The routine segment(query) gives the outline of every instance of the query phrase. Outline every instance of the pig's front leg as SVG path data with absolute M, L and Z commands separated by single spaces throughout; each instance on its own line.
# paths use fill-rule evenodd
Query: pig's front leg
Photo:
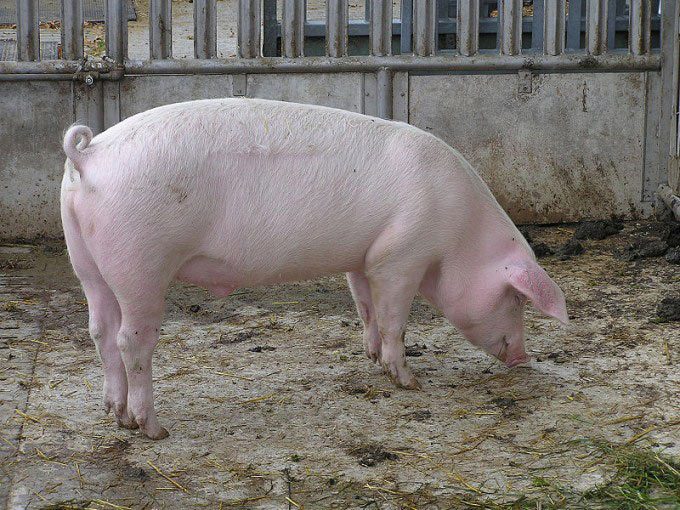
M 362 320 L 364 328 L 363 337 L 363 343 L 367 357 L 375 363 L 381 360 L 381 340 L 379 332 L 368 280 L 364 274 L 360 272 L 352 272 L 347 274 L 348 283 L 359 314 Z
M 121 303 L 122 322 L 117 341 L 126 370 L 128 383 L 128 395 L 127 400 L 128 412 L 146 436 L 152 439 L 162 439 L 168 437 L 168 431 L 159 425 L 154 408 L 152 380 L 152 358 L 155 347 L 158 341 L 163 312 L 163 299 L 140 300 L 135 303 Z
M 406 362 L 404 340 L 406 325 L 410 309 L 418 284 L 407 276 L 403 277 L 394 273 L 382 275 L 370 274 L 370 288 L 376 315 L 377 325 L 381 342 L 381 353 L 380 362 L 385 372 L 397 386 L 409 389 L 419 389 L 420 385 Z

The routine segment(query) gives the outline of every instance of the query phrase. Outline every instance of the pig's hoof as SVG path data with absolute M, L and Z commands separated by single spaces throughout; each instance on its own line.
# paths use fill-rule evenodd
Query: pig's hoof
M 421 385 L 418 380 L 414 377 L 412 377 L 411 380 L 402 383 L 402 382 L 397 381 L 396 384 L 397 386 L 405 389 L 414 390 L 419 390 L 421 389 Z
M 400 388 L 416 390 L 421 389 L 421 385 L 415 377 L 408 366 L 405 363 L 400 366 L 397 364 L 389 364 L 383 363 L 382 365 L 384 371 L 395 385 Z
M 156 440 L 161 440 L 166 438 L 169 437 L 169 432 L 163 427 L 159 427 L 159 428 L 158 432 L 153 433 L 149 433 L 145 432 L 144 433 L 149 439 Z
M 133 430 L 138 428 L 138 425 L 134 419 L 128 413 L 125 405 L 115 404 L 109 407 L 113 409 L 116 421 L 119 427 L 128 429 Z
M 374 363 L 380 362 L 381 358 L 381 342 L 371 342 L 369 341 L 364 344 L 366 356 Z

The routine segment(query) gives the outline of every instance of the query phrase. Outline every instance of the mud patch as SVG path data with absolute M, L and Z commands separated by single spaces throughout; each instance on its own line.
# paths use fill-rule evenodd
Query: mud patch
M 657 307 L 657 315 L 660 321 L 665 322 L 676 321 L 680 321 L 680 297 L 664 297 Z
M 383 446 L 379 444 L 368 444 L 353 447 L 347 452 L 352 456 L 358 458 L 359 465 L 365 467 L 372 467 L 389 460 L 396 460 L 400 457 L 395 453 L 391 451 L 385 450 Z
M 623 222 L 617 219 L 613 219 L 608 221 L 603 220 L 590 222 L 585 222 L 578 225 L 574 232 L 574 237 L 579 240 L 602 240 L 612 235 L 618 234 L 624 227 Z

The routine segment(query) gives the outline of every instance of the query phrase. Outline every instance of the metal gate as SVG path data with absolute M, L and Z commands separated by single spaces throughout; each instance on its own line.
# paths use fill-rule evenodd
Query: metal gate
M 106 58 L 84 59 L 82 0 L 62 0 L 60 60 L 40 60 L 39 0 L 17 0 L 17 61 L 0 61 L 0 106 L 3 112 L 0 152 L 5 152 L 0 168 L 4 189 L 0 191 L 0 237 L 59 236 L 58 189 L 63 161 L 59 141 L 64 128 L 77 119 L 100 131 L 148 107 L 192 98 L 237 96 L 262 97 L 325 104 L 409 122 L 436 134 L 463 153 L 477 167 L 502 204 L 517 222 L 561 222 L 620 215 L 627 217 L 649 215 L 656 186 L 667 181 L 677 190 L 677 26 L 678 0 L 535 0 L 530 7 L 520 0 L 401 0 L 396 19 L 392 0 L 366 0 L 366 18 L 358 22 L 348 20 L 348 0 L 326 0 L 324 20 L 307 21 L 305 0 L 283 0 L 279 21 L 273 0 L 238 0 L 237 57 L 217 58 L 217 0 L 193 0 L 194 58 L 173 58 L 171 0 L 149 0 L 149 58 L 128 58 L 127 1 L 106 1 Z M 349 55 L 354 37 L 366 37 L 366 55 Z

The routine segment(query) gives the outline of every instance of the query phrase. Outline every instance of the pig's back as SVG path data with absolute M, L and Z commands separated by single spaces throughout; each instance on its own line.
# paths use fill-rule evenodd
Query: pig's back
M 391 225 L 408 223 L 414 239 L 436 227 L 442 213 L 453 214 L 447 207 L 453 178 L 459 188 L 475 187 L 465 167 L 451 169 L 453 152 L 439 140 L 409 125 L 323 107 L 249 99 L 224 99 L 196 101 L 165 106 L 133 116 L 94 138 L 89 148 L 92 168 L 85 169 L 84 179 L 102 193 L 92 206 L 100 213 L 101 221 L 123 221 L 128 216 L 132 226 L 140 222 L 129 214 L 153 219 L 154 229 L 172 233 L 171 242 L 188 256 L 202 256 L 223 261 L 249 275 L 248 283 L 290 279 L 297 276 L 358 269 L 370 244 Z M 455 208 L 464 210 L 467 192 L 460 188 Z

